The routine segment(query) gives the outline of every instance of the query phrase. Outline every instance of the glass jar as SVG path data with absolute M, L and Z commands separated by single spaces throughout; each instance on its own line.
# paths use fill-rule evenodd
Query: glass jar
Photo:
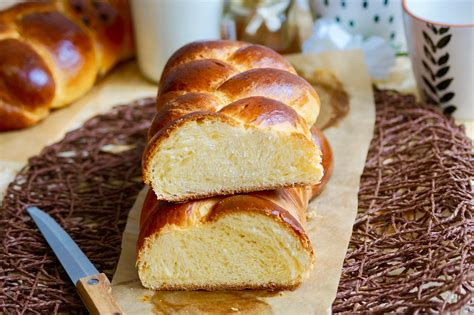
M 236 39 L 258 44 L 264 45 L 273 49 L 280 53 L 293 53 L 301 51 L 301 44 L 311 33 L 313 21 L 307 0 L 231 0 L 226 2 L 224 18 L 224 37 L 230 39 Z

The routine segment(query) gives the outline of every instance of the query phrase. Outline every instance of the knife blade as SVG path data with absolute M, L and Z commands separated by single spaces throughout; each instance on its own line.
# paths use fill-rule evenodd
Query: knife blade
M 71 280 L 77 288 L 79 294 L 85 305 L 91 314 L 123 314 L 122 310 L 111 294 L 111 285 L 105 274 L 100 273 L 66 231 L 48 214 L 36 207 L 28 207 L 27 211 L 66 271 Z

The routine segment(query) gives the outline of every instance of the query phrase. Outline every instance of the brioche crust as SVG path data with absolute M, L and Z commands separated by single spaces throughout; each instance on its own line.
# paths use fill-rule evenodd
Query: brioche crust
M 103 0 L 98 4 L 94 1 L 64 0 L 20 3 L 0 12 L 0 87 L 0 131 L 24 128 L 35 124 L 46 117 L 51 109 L 63 107 L 78 99 L 91 88 L 97 77 L 104 74 L 120 61 L 132 56 L 133 52 L 132 30 L 127 0 Z
M 322 164 L 324 171 L 324 175 L 319 183 L 310 187 L 312 191 L 312 198 L 318 196 L 324 189 L 332 174 L 334 166 L 333 159 L 333 155 L 332 150 L 328 141 L 321 130 L 314 126 L 311 129 L 311 133 L 313 141 L 321 150 L 322 154 Z
M 279 187 L 309 185 L 317 184 L 323 175 L 319 148 L 313 143 L 308 126 L 313 125 L 319 112 L 320 102 L 319 97 L 310 84 L 296 74 L 295 70 L 284 58 L 268 48 L 241 42 L 225 41 L 204 41 L 189 44 L 181 48 L 170 58 L 164 69 L 160 82 L 157 100 L 157 114 L 148 133 L 148 143 L 143 158 L 143 175 L 145 183 L 152 187 L 158 199 L 179 202 L 218 195 L 274 189 Z
M 312 195 L 319 192 L 325 184 L 315 187 L 324 176 L 322 163 L 332 163 L 321 158 L 320 145 L 326 152 L 329 147 L 324 141 L 316 141 L 323 134 L 312 135 L 308 126 L 313 125 L 319 112 L 319 97 L 308 83 L 296 75 L 294 70 L 284 58 L 264 47 L 238 42 L 214 41 L 191 43 L 178 50 L 170 59 L 165 67 L 160 83 L 157 101 L 157 114 L 148 133 L 148 143 L 143 156 L 143 174 L 145 182 L 153 188 L 148 193 L 141 213 L 136 265 L 140 279 L 144 287 L 162 290 L 189 290 L 294 289 L 307 277 L 314 263 L 314 252 L 304 228 L 306 208 Z
M 301 285 L 301 281 L 293 284 L 262 283 L 260 284 L 245 283 L 237 284 L 231 283 L 227 283 L 212 285 L 200 285 L 194 284 L 178 285 L 162 284 L 158 286 L 151 286 L 146 288 L 161 291 L 195 291 L 199 290 L 210 291 L 227 291 L 250 290 L 258 290 L 275 291 L 288 290 L 292 291 L 296 289 Z
M 191 290 L 202 289 L 206 290 L 259 289 L 295 289 L 308 274 L 314 262 L 314 252 L 301 224 L 304 220 L 304 210 L 310 197 L 307 188 L 284 188 L 279 190 L 201 200 L 180 204 L 158 201 L 151 190 L 148 192 L 141 218 L 141 227 L 138 246 L 137 265 L 140 279 L 145 287 L 161 290 Z M 194 244 L 204 245 L 211 257 L 206 260 L 206 255 L 199 251 Z M 229 252 L 226 257 L 211 252 L 220 248 Z M 246 257 L 253 257 L 252 261 L 244 261 L 238 257 L 239 253 Z M 164 265 L 174 269 L 163 272 Z M 248 269 L 237 275 L 234 270 Z M 232 220 L 230 224 L 220 224 L 227 219 Z M 259 229 L 266 233 L 254 232 Z M 190 251 L 196 254 L 183 254 Z M 260 241 L 253 243 L 253 238 Z M 262 258 L 264 262 L 256 263 Z M 213 263 L 217 266 L 206 266 Z M 237 276 L 242 280 L 233 279 Z M 183 278 L 180 274 L 187 274 Z M 266 241 L 260 240 L 262 236 Z M 226 276 L 230 281 L 225 281 Z

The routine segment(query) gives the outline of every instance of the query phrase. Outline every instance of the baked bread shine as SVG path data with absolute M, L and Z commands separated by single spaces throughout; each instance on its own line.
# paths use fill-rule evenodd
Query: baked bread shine
M 21 3 L 0 12 L 0 131 L 19 129 L 33 125 L 47 116 L 51 109 L 63 107 L 78 99 L 92 87 L 97 77 L 102 76 L 120 61 L 133 56 L 133 42 L 131 22 L 127 0 L 100 0 L 96 1 L 74 0 L 51 0 Z
M 136 261 L 139 277 L 144 287 L 159 290 L 193 290 L 292 289 L 299 285 L 309 274 L 314 262 L 314 253 L 304 228 L 306 211 L 309 200 L 320 192 L 332 172 L 327 172 L 320 184 L 313 186 L 285 188 L 230 196 L 224 196 L 192 201 L 180 204 L 163 201 L 158 201 L 153 191 L 149 191 L 142 209 Z M 323 163 L 328 169 L 332 169 L 332 156 L 330 147 L 322 133 L 313 129 L 313 137 L 320 145 L 323 152 Z
M 285 59 L 270 49 L 241 42 L 225 41 L 195 42 L 185 46 L 171 57 L 164 69 L 159 89 L 157 102 L 158 112 L 149 133 L 149 141 L 143 157 L 143 171 L 145 183 L 151 186 L 159 200 L 181 201 L 226 194 L 274 189 L 280 187 L 311 185 L 318 183 L 323 175 L 320 149 L 312 142 L 309 128 L 315 121 L 319 111 L 319 97 L 311 86 L 298 76 Z

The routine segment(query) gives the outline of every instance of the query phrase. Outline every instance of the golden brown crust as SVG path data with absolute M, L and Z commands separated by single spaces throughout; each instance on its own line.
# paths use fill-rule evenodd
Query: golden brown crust
M 22 119 L 28 120 L 32 119 L 27 113 L 33 113 L 40 116 L 46 115 L 45 105 L 52 102 L 54 96 L 55 84 L 52 74 L 43 60 L 31 47 L 31 46 L 16 39 L 6 39 L 0 41 L 0 130 L 14 129 L 16 127 L 21 127 L 22 122 L 18 121 Z M 16 119 L 9 119 L 9 115 L 14 115 Z
M 103 74 L 110 70 L 114 65 L 122 60 L 129 58 L 133 55 L 134 48 L 132 26 L 132 22 L 129 12 L 128 1 L 124 0 L 92 1 L 90 0 L 61 0 L 66 14 L 74 21 L 82 26 L 85 30 L 91 34 L 98 53 L 99 65 L 99 74 Z
M 259 128 L 275 131 L 282 131 L 292 135 L 310 138 L 309 126 L 314 123 L 319 112 L 319 97 L 310 84 L 297 75 L 293 67 L 280 55 L 268 48 L 241 42 L 227 41 L 203 41 L 186 45 L 173 54 L 166 65 L 161 78 L 157 101 L 158 112 L 148 134 L 148 144 L 143 157 L 143 171 L 145 183 L 150 184 L 151 178 L 149 171 L 153 162 L 153 156 L 159 149 L 160 144 L 182 125 L 193 120 L 202 119 L 219 120 L 234 125 L 240 124 L 241 128 Z M 244 189 L 222 190 L 200 195 L 187 196 L 165 197 L 157 192 L 158 197 L 173 201 L 184 201 L 193 198 L 202 198 L 208 196 L 268 189 L 273 189 L 284 186 L 310 184 L 289 182 L 272 186 L 258 187 L 248 187 Z
M 53 99 L 54 95 L 55 83 L 52 75 L 43 59 L 35 52 L 31 46 L 16 39 L 5 39 L 0 41 L 0 99 L 7 103 L 18 103 L 29 110 L 33 110 L 42 107 Z
M 312 253 L 312 248 L 302 225 L 305 221 L 305 212 L 310 196 L 305 187 L 296 187 L 294 188 L 282 188 L 270 191 L 256 192 L 245 194 L 212 198 L 183 203 L 174 203 L 157 200 L 155 195 L 149 191 L 144 204 L 140 220 L 141 224 L 137 248 L 140 251 L 146 239 L 152 235 L 159 232 L 167 226 L 172 225 L 180 226 L 181 228 L 200 223 L 204 224 L 213 222 L 225 215 L 237 212 L 250 212 L 254 214 L 261 214 L 268 216 L 284 225 L 296 235 L 300 240 L 304 248 Z M 212 203 L 211 209 L 207 215 L 200 217 L 198 209 L 209 202 Z
M 48 112 L 41 107 L 35 110 L 26 111 L 22 108 L 18 106 L 13 106 L 9 103 L 5 103 L 0 99 L 0 121 L 4 121 L 0 126 L 0 131 L 14 130 L 23 128 L 25 125 L 29 125 L 35 123 L 37 117 L 43 117 L 47 116 Z
M 217 196 L 226 195 L 224 196 L 239 194 L 243 193 L 260 192 L 269 190 L 273 190 L 286 187 L 290 188 L 294 188 L 307 187 L 309 183 L 283 183 L 285 184 L 266 185 L 265 187 L 259 186 L 254 186 L 236 189 L 228 190 L 222 189 L 218 191 L 212 191 L 205 194 L 191 194 L 184 197 L 180 197 L 174 196 L 176 197 L 167 198 L 169 202 L 181 203 L 192 202 L 192 200 L 202 199 Z M 163 200 L 163 197 L 159 197 L 158 200 Z
M 224 60 L 240 48 L 245 47 L 251 44 L 237 41 L 220 40 L 222 41 L 201 41 L 193 42 L 182 47 L 175 52 L 170 58 L 165 66 L 161 76 L 162 78 L 166 77 L 171 70 L 180 65 L 197 59 L 209 59 Z
M 287 284 L 265 283 L 258 284 L 252 283 L 231 284 L 209 285 L 188 285 L 184 286 L 180 285 L 164 285 L 152 287 L 151 289 L 162 291 L 193 291 L 197 290 L 214 291 L 252 290 L 258 290 L 275 291 L 288 290 L 292 291 L 299 287 L 301 283 L 301 278 L 299 281 L 293 284 Z
M 64 105 L 64 99 L 69 100 L 69 95 L 75 95 L 77 90 L 89 89 L 92 85 L 97 75 L 97 68 L 95 52 L 93 48 L 92 40 L 82 28 L 60 13 L 56 11 L 33 13 L 21 17 L 17 23 L 17 28 L 22 39 L 23 40 L 32 44 L 39 51 L 51 70 L 56 80 L 56 86 L 57 88 L 55 98 L 51 106 L 54 107 L 59 107 Z
M 307 235 L 302 226 L 305 216 L 304 212 L 310 196 L 309 191 L 304 187 L 299 188 L 284 188 L 272 191 L 256 192 L 250 194 L 199 200 L 182 204 L 171 203 L 164 201 L 158 201 L 150 189 L 145 201 L 140 220 L 140 232 L 137 245 L 137 259 L 140 260 L 142 250 L 147 246 L 147 241 L 152 239 L 166 227 L 175 226 L 179 229 L 198 224 L 211 224 L 224 216 L 239 213 L 251 213 L 251 215 L 264 215 L 278 222 L 298 239 L 310 257 L 314 257 L 313 249 Z M 276 290 L 292 290 L 299 286 L 302 279 L 298 279 L 293 283 L 284 284 L 268 283 L 251 283 L 207 285 L 190 284 L 182 285 L 161 285 L 151 288 L 159 290 L 234 290 L 253 289 Z M 208 203 L 212 204 L 210 211 L 203 217 L 199 216 L 199 208 Z
M 217 90 L 233 101 L 243 98 L 254 96 L 262 96 L 282 102 L 296 110 L 306 121 L 309 127 L 313 125 L 319 112 L 319 98 L 316 92 L 309 83 L 300 77 L 289 72 L 277 69 L 262 68 L 260 69 L 253 69 L 237 74 L 222 84 Z
M 281 102 L 295 109 L 307 122 L 309 126 L 313 124 L 319 110 L 319 99 L 317 94 L 311 86 L 303 79 L 296 75 L 294 68 L 280 55 L 266 47 L 241 42 L 221 40 L 223 41 L 209 41 L 195 42 L 184 46 L 173 54 L 166 65 L 161 77 L 157 102 L 158 110 L 173 99 L 188 93 L 208 93 L 220 100 L 215 103 L 215 112 L 234 101 L 253 96 L 261 96 Z
M 319 184 L 314 185 L 311 187 L 312 191 L 312 198 L 318 196 L 323 190 L 332 175 L 333 171 L 333 157 L 332 150 L 330 146 L 329 142 L 321 130 L 320 130 L 314 126 L 311 128 L 312 140 L 317 144 L 320 149 L 322 153 L 322 165 L 324 170 L 324 174 Z
M 267 68 L 277 69 L 287 71 L 293 74 L 296 74 L 296 72 L 292 65 L 284 58 L 279 54 L 271 49 L 267 47 L 259 45 L 247 45 L 249 46 L 242 47 L 236 51 L 232 55 L 228 60 L 231 64 L 235 65 L 239 65 L 239 69 L 244 69 Z
M 155 135 L 159 131 L 172 122 L 185 115 L 197 111 L 214 112 L 219 105 L 219 100 L 211 94 L 207 93 L 188 93 L 180 96 L 171 98 L 168 100 L 164 98 L 159 98 L 158 109 L 148 133 L 148 137 L 149 139 Z
M 99 73 L 104 73 L 120 60 L 131 56 L 133 47 L 132 34 L 127 2 L 122 0 L 92 1 L 57 0 L 57 1 L 22 3 L 0 12 L 0 52 L 1 56 L 0 71 L 0 130 L 7 130 L 23 128 L 34 124 L 45 117 L 51 108 L 61 107 L 73 101 L 90 89 Z M 77 11 L 74 7 L 81 7 L 81 14 Z M 26 97 L 32 102 L 24 102 Z M 11 52 L 14 45 L 15 51 Z
M 142 210 L 140 216 L 140 227 L 145 223 L 148 218 L 149 215 L 155 211 L 155 209 L 153 209 L 161 203 L 156 201 L 157 200 L 156 196 L 153 191 L 154 190 L 149 189 L 145 198 L 144 202 L 142 206 Z
M 229 78 L 238 73 L 236 69 L 229 65 L 221 61 L 213 59 L 203 59 L 201 60 L 195 60 L 185 64 L 173 68 L 160 82 L 158 97 L 170 92 L 183 91 L 187 93 L 198 92 L 211 92 L 215 90 L 224 82 Z
M 296 74 L 295 70 L 286 59 L 279 54 L 269 48 L 259 45 L 255 45 L 239 41 L 221 40 L 219 41 L 197 41 L 184 46 L 176 51 L 169 59 L 162 73 L 162 78 L 166 77 L 171 70 L 177 66 L 187 63 L 194 60 L 203 59 L 214 59 L 224 61 L 236 67 L 241 71 L 257 68 L 271 68 L 285 70 L 290 72 Z
M 311 136 L 305 122 L 297 113 L 294 109 L 278 101 L 264 97 L 257 96 L 255 97 L 250 97 L 238 100 L 222 108 L 219 113 L 233 118 L 243 123 L 262 128 L 271 128 L 274 130 L 280 129 L 278 127 L 288 132 L 293 131 L 304 135 Z

